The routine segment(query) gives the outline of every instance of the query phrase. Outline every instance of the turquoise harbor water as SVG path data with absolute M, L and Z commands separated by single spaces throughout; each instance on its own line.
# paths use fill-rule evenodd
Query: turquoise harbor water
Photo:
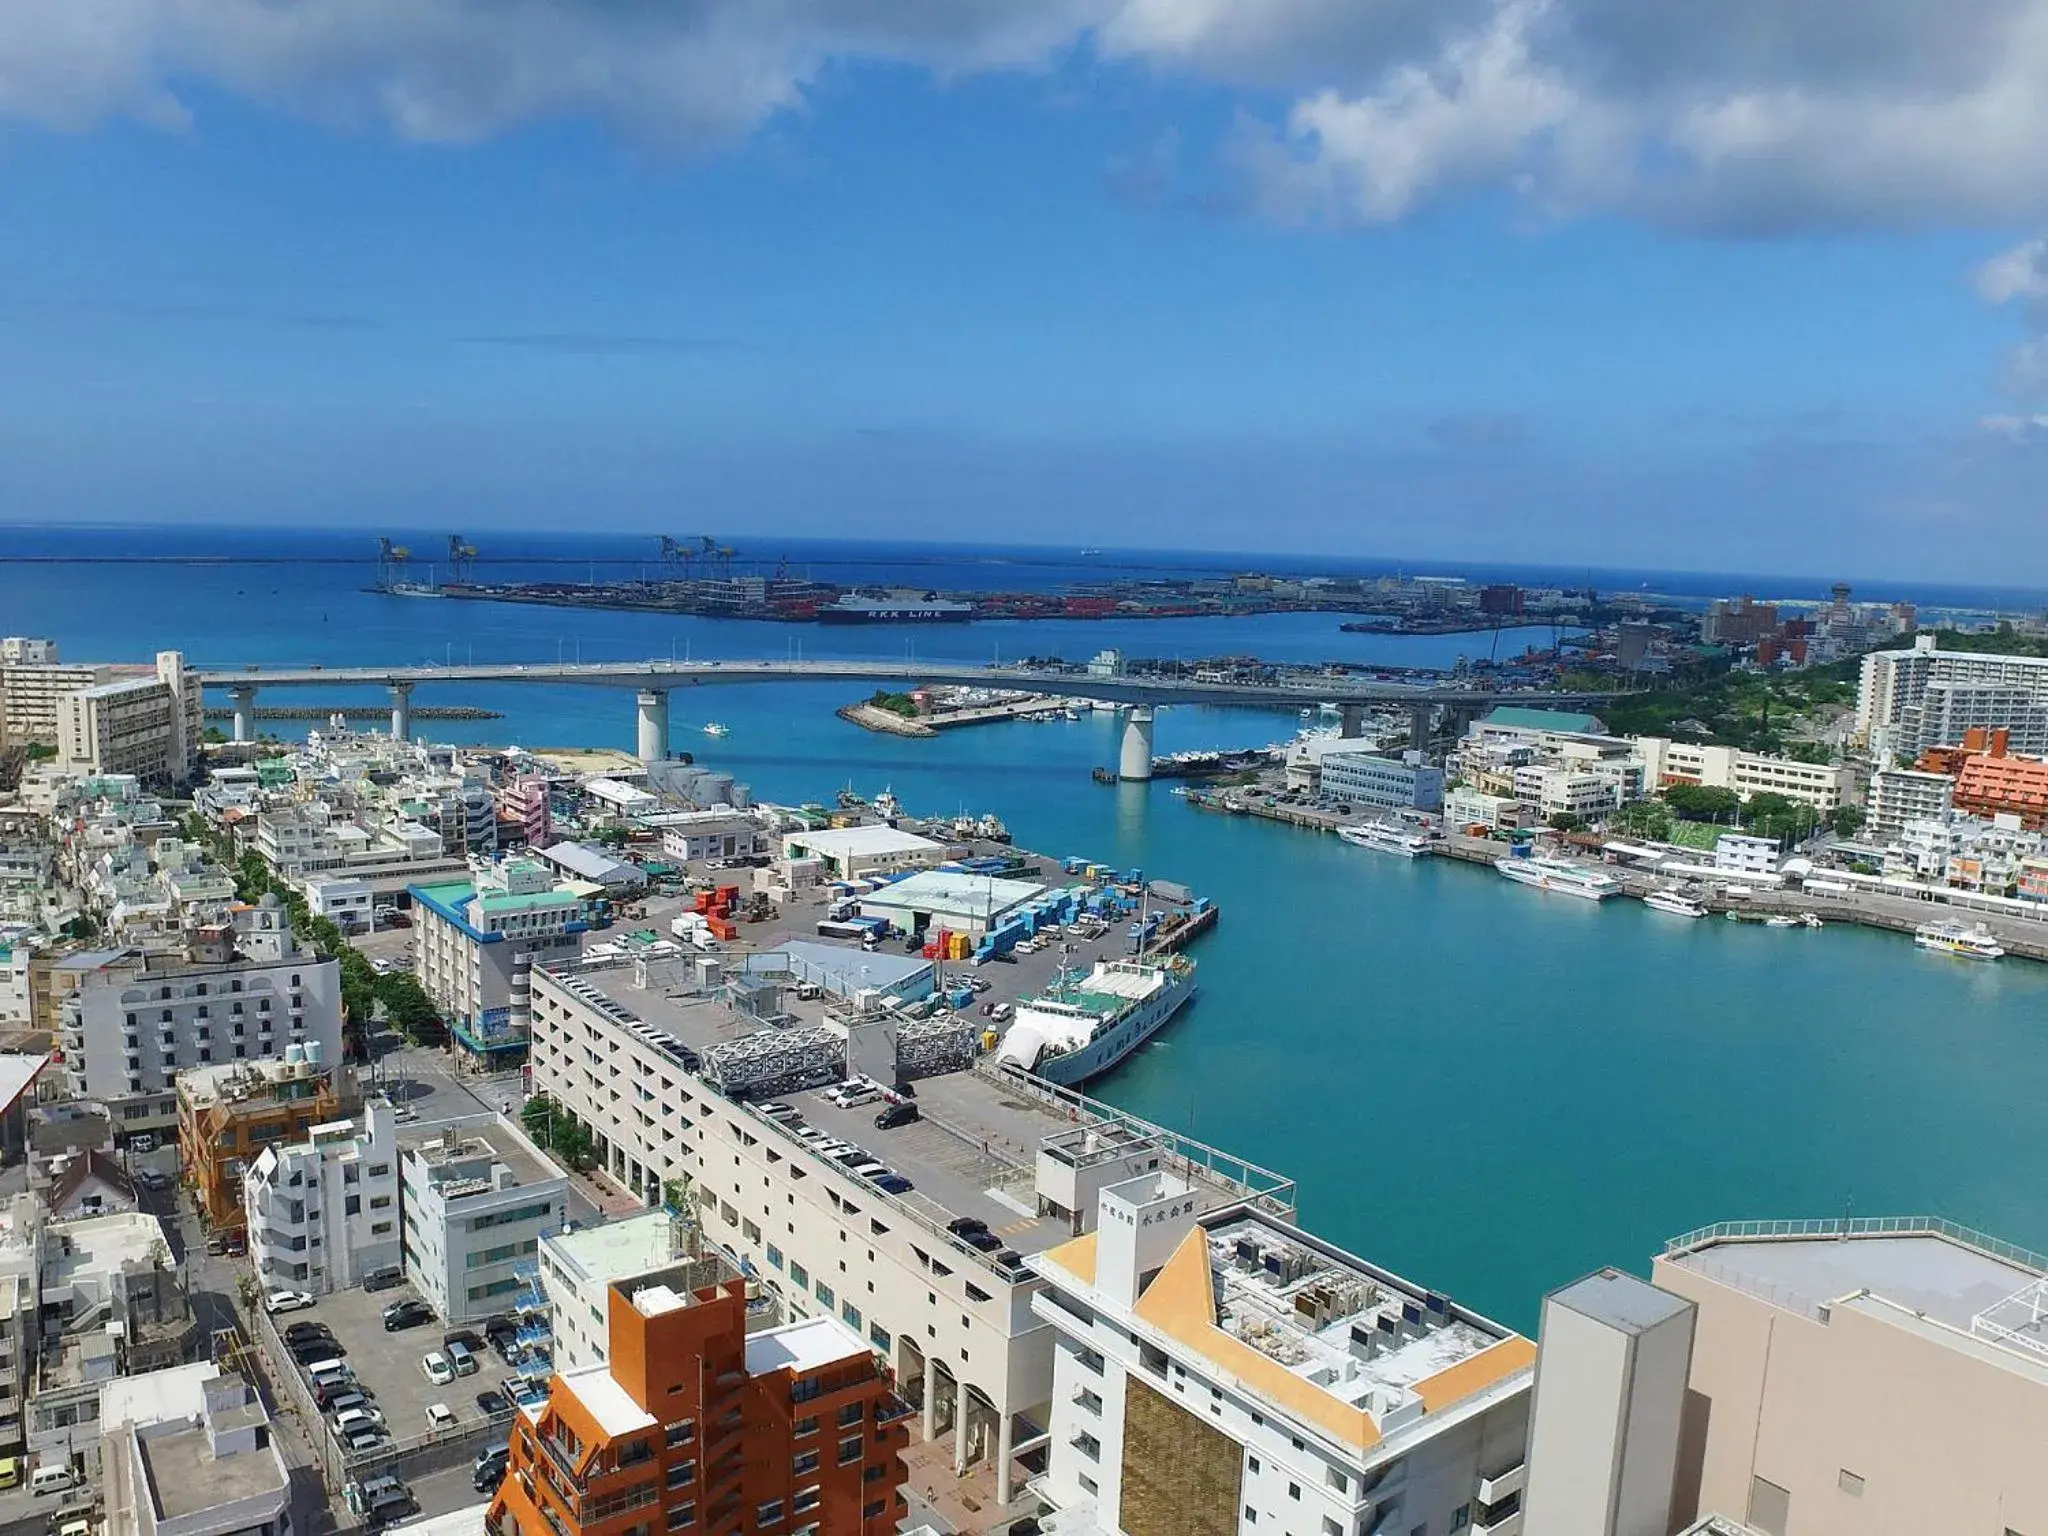
M 1391 859 L 1282 827 L 1196 812 L 1159 786 L 1096 787 L 1086 770 L 1114 757 L 1113 717 L 981 728 L 917 742 L 862 733 L 833 718 L 843 687 L 712 688 L 674 700 L 675 747 L 734 771 L 769 799 L 826 799 L 847 783 L 869 796 L 889 786 L 915 811 L 997 810 L 1028 848 L 1088 855 L 1190 883 L 1222 902 L 1223 923 L 1199 948 L 1202 995 L 1161 1039 L 1098 1089 L 1103 1097 L 1299 1179 L 1304 1221 L 1328 1236 L 1526 1328 L 1543 1290 L 1604 1262 L 1641 1269 L 1664 1237 L 1721 1218 L 1934 1211 L 2040 1249 L 2048 1239 L 2036 1130 L 2048 1090 L 2048 966 L 1970 964 L 1921 954 L 1902 938 L 1837 927 L 1816 934 L 1667 918 L 1621 902 L 1598 907 L 1509 885 L 1482 868 Z M 176 645 L 198 662 L 490 659 L 676 655 L 865 654 L 1084 656 L 1105 643 L 1139 654 L 1247 652 L 1418 663 L 1446 661 L 1474 642 L 1341 635 L 1333 617 L 843 632 L 365 595 L 365 567 L 118 568 L 0 566 L 0 632 L 54 635 L 77 658 L 127 659 Z M 427 730 L 463 738 L 631 746 L 633 702 L 623 690 L 506 686 L 459 696 L 422 689 L 417 702 L 481 703 L 507 712 L 500 722 Z M 1294 731 L 1288 715 L 1177 709 L 1160 716 L 1159 748 L 1264 743 Z M 722 742 L 700 734 L 712 718 L 732 729 Z

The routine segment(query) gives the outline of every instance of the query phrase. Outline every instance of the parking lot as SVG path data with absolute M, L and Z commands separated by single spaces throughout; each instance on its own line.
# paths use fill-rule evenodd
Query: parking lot
M 483 1342 L 481 1325 L 472 1330 L 477 1336 L 477 1372 L 441 1386 L 432 1385 L 420 1367 L 423 1355 L 442 1351 L 446 1331 L 438 1320 L 387 1333 L 381 1320 L 386 1305 L 418 1297 L 409 1284 L 374 1292 L 354 1288 L 321 1297 L 313 1307 L 281 1314 L 274 1319 L 281 1334 L 295 1322 L 308 1321 L 326 1325 L 345 1349 L 345 1361 L 382 1416 L 393 1441 L 402 1444 L 419 1439 L 431 1429 L 426 1410 L 433 1404 L 444 1404 L 454 1413 L 457 1430 L 476 1430 L 486 1419 L 475 1398 L 487 1390 L 501 1389 L 512 1374 Z M 509 1415 L 500 1413 L 499 1420 L 509 1424 Z

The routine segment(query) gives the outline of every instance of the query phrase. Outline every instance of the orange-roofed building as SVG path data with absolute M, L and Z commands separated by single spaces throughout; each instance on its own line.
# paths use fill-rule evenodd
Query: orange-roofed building
M 1039 1488 L 1077 1528 L 1133 1536 L 1235 1536 L 1254 1533 L 1460 1532 L 1517 1529 L 1536 1344 L 1448 1299 L 1321 1241 L 1249 1204 L 1201 1212 L 1199 1198 L 1174 1175 L 1153 1171 L 1101 1191 L 1096 1229 L 1032 1260 L 1049 1287 L 1032 1300 L 1035 1315 L 1056 1327 L 1048 1472 Z
M 906 1508 L 899 1494 L 910 1413 L 868 1345 L 836 1320 L 823 1316 L 748 1335 L 745 1282 L 736 1280 L 687 1292 L 656 1282 L 608 1289 L 608 1363 L 556 1375 L 545 1404 L 514 1417 L 507 1471 L 484 1520 L 489 1536 L 752 1536 L 877 1536 L 895 1529 Z
M 2014 756 L 1982 755 L 1966 758 L 1957 774 L 1953 803 L 1958 810 L 1988 818 L 2001 814 L 2017 815 L 2025 829 L 2035 831 L 2048 827 L 2048 762 Z

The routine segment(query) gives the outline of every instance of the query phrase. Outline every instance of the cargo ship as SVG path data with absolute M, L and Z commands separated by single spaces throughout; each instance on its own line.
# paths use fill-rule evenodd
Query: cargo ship
M 871 593 L 855 591 L 816 606 L 812 615 L 817 622 L 829 624 L 918 623 L 966 622 L 974 618 L 975 610 L 970 602 L 940 596 L 933 592 L 907 592 Z
M 1161 961 L 1131 959 L 1096 962 L 1089 974 L 1077 978 L 1067 971 L 1042 997 L 1018 1001 L 1014 1019 L 996 1051 L 997 1061 L 1012 1064 L 1060 1086 L 1076 1087 L 1114 1068 L 1167 1024 L 1195 993 L 1195 962 L 1181 955 Z

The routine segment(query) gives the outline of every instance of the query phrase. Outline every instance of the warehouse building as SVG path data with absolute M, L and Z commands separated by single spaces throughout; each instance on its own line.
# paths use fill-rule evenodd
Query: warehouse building
M 1043 896 L 1047 888 L 1038 882 L 932 869 L 900 879 L 860 898 L 861 915 L 882 918 L 906 934 L 921 934 L 932 928 L 964 933 L 976 939 Z

